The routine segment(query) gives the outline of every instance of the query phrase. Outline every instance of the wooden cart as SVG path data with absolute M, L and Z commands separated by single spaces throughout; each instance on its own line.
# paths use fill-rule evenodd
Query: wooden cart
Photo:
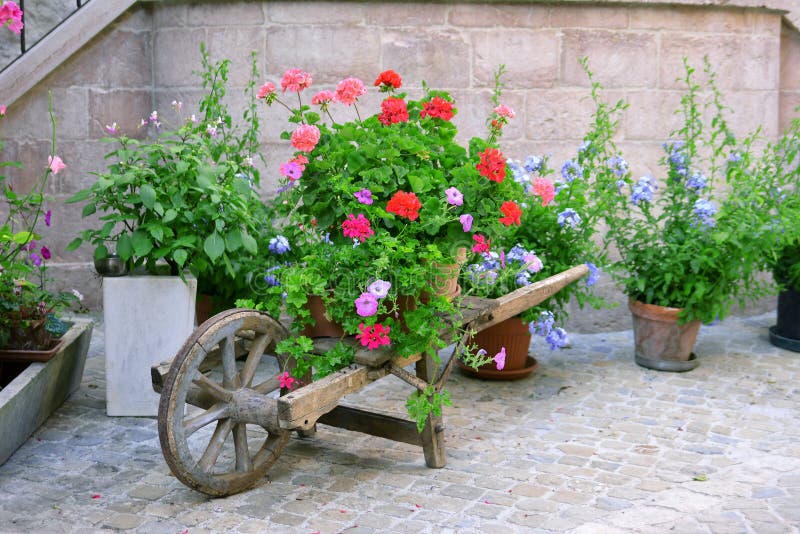
M 152 367 L 153 388 L 161 394 L 158 421 L 159 435 L 164 456 L 173 474 L 187 486 L 212 496 L 224 496 L 236 493 L 255 485 L 278 459 L 293 430 L 304 436 L 312 435 L 317 422 L 421 446 L 427 466 L 438 469 L 446 464 L 443 418 L 431 415 L 420 434 L 414 422 L 378 412 L 339 405 L 340 399 L 391 373 L 421 391 L 433 384 L 437 391 L 441 390 L 467 337 L 466 332 L 457 343 L 453 356 L 437 375 L 431 355 L 425 354 L 402 358 L 389 349 L 357 350 L 354 364 L 322 379 L 290 392 L 280 389 L 280 371 L 290 364 L 274 353 L 275 344 L 290 335 L 286 327 L 265 313 L 252 310 L 236 309 L 220 313 L 198 327 L 171 362 Z M 460 324 L 468 329 L 480 331 L 537 305 L 589 271 L 581 265 L 515 291 L 498 299 L 462 298 Z M 325 338 L 315 340 L 315 351 L 325 352 L 338 340 Z M 414 363 L 416 372 L 412 373 L 404 368 Z

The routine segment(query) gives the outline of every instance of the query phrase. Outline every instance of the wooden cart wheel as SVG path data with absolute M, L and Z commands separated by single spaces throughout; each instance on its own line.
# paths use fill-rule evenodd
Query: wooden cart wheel
M 162 452 L 173 474 L 187 486 L 212 496 L 226 496 L 242 491 L 256 484 L 276 461 L 289 438 L 290 432 L 279 427 L 277 413 L 277 397 L 281 394 L 279 378 L 285 363 L 270 353 L 277 343 L 288 336 L 287 330 L 269 315 L 252 310 L 235 309 L 220 313 L 198 327 L 176 356 L 164 383 L 159 406 L 158 426 Z

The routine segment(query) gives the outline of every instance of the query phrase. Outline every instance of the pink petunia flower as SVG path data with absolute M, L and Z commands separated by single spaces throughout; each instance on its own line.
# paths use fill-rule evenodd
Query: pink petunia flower
M 280 174 L 293 181 L 299 179 L 302 175 L 302 171 L 300 167 L 295 161 L 291 161 L 280 164 Z
M 511 118 L 515 118 L 515 113 L 512 108 L 506 105 L 500 105 L 494 108 L 494 112 L 498 115 L 502 117 Z
M 257 99 L 266 99 L 270 95 L 274 93 L 275 89 L 275 84 L 271 82 L 267 82 L 262 85 L 257 93 Z
M 528 266 L 527 270 L 534 273 L 538 273 L 543 267 L 543 263 L 541 259 L 535 254 L 528 254 L 523 257 L 524 264 Z
M 369 292 L 364 292 L 354 301 L 357 314 L 362 317 L 369 317 L 374 315 L 377 313 L 378 305 L 378 300 L 375 295 Z
M 52 157 L 54 156 L 48 156 L 48 165 L 53 174 L 57 174 L 66 167 L 62 159 L 58 156 Z
M 542 207 L 547 206 L 550 202 L 554 200 L 555 194 L 555 188 L 553 182 L 546 178 L 538 177 L 533 180 L 532 184 L 534 193 L 542 198 Z
M 448 204 L 459 206 L 463 205 L 463 195 L 456 187 L 451 187 L 447 189 L 446 188 L 445 192 L 447 199 Z
M 329 90 L 323 90 L 316 94 L 312 99 L 312 104 L 321 106 L 333 102 L 335 98 L 335 94 Z
M 291 135 L 291 143 L 297 150 L 305 152 L 311 152 L 319 141 L 320 137 L 320 131 L 316 126 L 303 124 L 298 127 Z
M 506 350 L 503 346 L 500 351 L 493 358 L 496 364 L 496 367 L 498 371 L 502 370 L 504 368 L 506 360 Z
M 5 105 L 0 105 L 0 116 L 4 116 L 6 112 L 7 109 Z
M 312 82 L 312 79 L 309 73 L 305 72 L 300 69 L 294 68 L 295 69 L 290 69 L 285 72 L 281 80 L 282 91 L 284 92 L 288 90 L 294 92 L 300 92 L 310 86 Z
M 346 78 L 337 84 L 336 93 L 336 100 L 347 105 L 353 105 L 361 95 L 366 94 L 367 90 L 364 84 L 360 79 L 354 78 Z
M 464 232 L 469 232 L 472 226 L 473 220 L 473 216 L 470 214 L 462 214 L 459 218 L 462 228 Z

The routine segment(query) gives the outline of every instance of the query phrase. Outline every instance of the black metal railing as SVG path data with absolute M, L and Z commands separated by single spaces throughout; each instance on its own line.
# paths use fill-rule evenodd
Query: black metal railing
M 20 56 L 25 54 L 29 49 L 26 42 L 26 29 L 27 25 L 25 19 L 25 0 L 18 0 L 18 4 L 23 13 L 22 17 L 23 27 L 20 33 Z M 59 25 L 72 16 L 82 7 L 92 0 L 76 0 L 76 10 L 71 12 L 45 34 L 45 36 L 55 30 Z

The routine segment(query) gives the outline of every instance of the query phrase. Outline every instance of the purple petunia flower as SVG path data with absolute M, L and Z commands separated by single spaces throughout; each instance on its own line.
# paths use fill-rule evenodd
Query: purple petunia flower
M 293 161 L 289 161 L 281 164 L 279 170 L 280 174 L 293 181 L 299 179 L 302 175 L 302 170 L 299 164 Z
M 357 314 L 362 317 L 369 317 L 377 313 L 378 305 L 378 300 L 374 295 L 368 292 L 364 292 L 355 300 L 356 310 Z
M 473 216 L 469 214 L 462 214 L 459 218 L 462 228 L 464 232 L 469 232 L 472 226 L 473 220 Z
M 373 204 L 372 192 L 369 189 L 365 188 L 353 194 L 359 203 L 367 205 Z
M 51 225 L 51 218 L 52 212 L 51 210 L 47 210 L 44 216 L 44 220 L 47 227 L 50 227 Z
M 453 205 L 459 206 L 463 205 L 463 195 L 456 187 L 451 187 L 447 189 L 446 188 L 445 193 L 447 197 L 447 203 Z
M 41 266 L 42 262 L 42 258 L 35 252 L 31 252 L 30 254 L 30 258 L 34 265 L 38 267 L 39 266 Z
M 369 285 L 367 289 L 369 293 L 373 295 L 376 299 L 382 299 L 386 297 L 390 289 L 392 284 L 390 282 L 378 279 Z

